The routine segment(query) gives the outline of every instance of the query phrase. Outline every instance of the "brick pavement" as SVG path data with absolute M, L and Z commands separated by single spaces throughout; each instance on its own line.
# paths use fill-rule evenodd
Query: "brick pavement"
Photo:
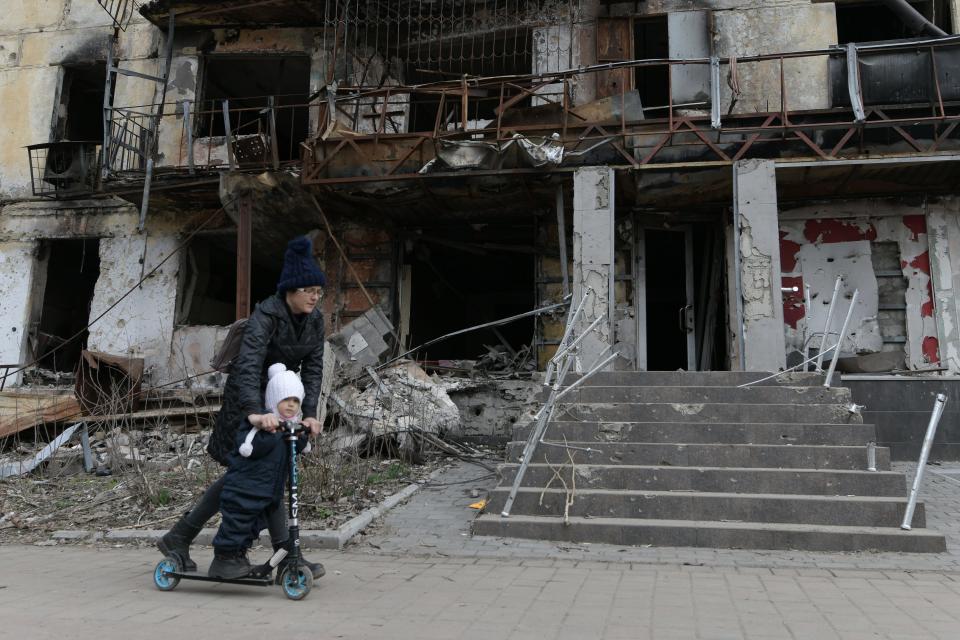
M 90 639 L 105 640 L 189 636 L 242 639 L 271 637 L 365 640 L 491 640 L 544 640 L 548 638 L 588 640 L 774 640 L 955 639 L 960 636 L 960 582 L 953 575 L 842 570 L 692 566 L 543 559 L 390 556 L 385 554 L 325 551 L 310 553 L 327 565 L 329 572 L 304 602 L 288 602 L 277 588 L 182 583 L 174 592 L 161 593 L 152 586 L 151 573 L 158 556 L 150 549 L 62 545 L 53 547 L 0 546 L 0 640 Z M 201 565 L 211 560 L 208 549 L 197 553 Z
M 927 526 L 947 536 L 948 552 L 940 554 L 858 553 L 709 549 L 678 547 L 639 548 L 597 544 L 579 544 L 469 536 L 469 525 L 475 513 L 467 506 L 477 500 L 469 494 L 474 489 L 482 493 L 496 485 L 496 480 L 483 469 L 463 462 L 436 480 L 438 485 L 425 487 L 406 504 L 390 512 L 376 530 L 359 542 L 356 548 L 370 552 L 423 556 L 586 560 L 601 562 L 619 562 L 661 564 L 680 564 L 717 567 L 821 569 L 862 569 L 880 571 L 960 571 L 960 463 L 927 466 L 921 498 L 926 504 Z M 913 479 L 916 463 L 893 463 L 894 470 L 907 473 L 908 481 Z

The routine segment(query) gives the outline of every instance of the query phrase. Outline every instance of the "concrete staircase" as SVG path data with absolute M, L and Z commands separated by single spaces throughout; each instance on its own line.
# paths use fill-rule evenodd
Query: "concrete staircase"
M 876 448 L 877 472 L 867 471 L 867 443 L 875 439 L 875 429 L 852 409 L 849 389 L 822 387 L 822 375 L 794 373 L 785 381 L 772 380 L 741 389 L 737 385 L 763 378 L 766 374 L 738 372 L 612 372 L 598 374 L 569 396 L 571 403 L 559 407 L 544 439 L 590 450 L 572 450 L 540 444 L 536 450 L 508 519 L 500 515 L 519 466 L 517 461 L 532 426 L 516 427 L 499 484 L 491 493 L 486 510 L 473 523 L 473 534 L 564 541 L 639 545 L 839 551 L 945 552 L 945 537 L 925 529 L 924 505 L 918 503 L 910 532 L 899 529 L 908 499 L 905 475 L 891 472 L 888 448 Z

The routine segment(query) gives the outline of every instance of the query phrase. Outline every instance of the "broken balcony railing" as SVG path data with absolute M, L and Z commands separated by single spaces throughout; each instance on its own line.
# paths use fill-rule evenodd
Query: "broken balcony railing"
M 931 153 L 958 141 L 960 118 L 960 78 L 951 72 L 960 62 L 960 36 L 933 40 L 900 42 L 730 58 L 631 60 L 549 73 L 487 77 L 470 77 L 415 85 L 349 86 L 332 83 L 309 98 L 285 96 L 187 101 L 168 104 L 108 108 L 110 129 L 122 143 L 106 155 L 106 172 L 143 171 L 145 132 L 151 130 L 149 118 L 161 114 L 157 133 L 162 154 L 157 169 L 196 170 L 234 168 L 270 168 L 302 162 L 301 180 L 306 184 L 396 179 L 414 177 L 448 145 L 486 145 L 460 169 L 496 172 L 538 170 L 539 164 L 511 163 L 504 153 L 523 154 L 517 139 L 561 147 L 555 155 L 563 164 L 609 162 L 635 167 L 672 161 L 729 163 L 789 145 L 825 160 L 837 159 L 874 143 L 869 131 L 882 129 L 910 152 Z M 700 78 L 701 90 L 689 96 L 669 81 L 664 104 L 644 104 L 640 92 L 620 82 L 615 90 L 603 84 L 610 74 L 631 75 L 663 67 Z M 920 65 L 911 74 L 911 89 L 887 101 L 888 76 L 898 74 L 903 59 Z M 600 87 L 597 100 L 576 105 L 572 96 L 591 86 Z M 814 100 L 804 87 L 831 85 L 835 86 Z M 836 94 L 840 77 L 844 91 Z
M 586 303 L 591 296 L 595 295 L 592 289 L 587 289 L 576 308 L 571 305 L 563 337 L 554 356 L 549 362 L 544 380 L 544 386 L 548 391 L 548 398 L 535 417 L 535 422 L 523 450 L 519 468 L 501 514 L 502 517 L 508 517 L 530 462 L 534 455 L 538 445 L 548 445 L 567 446 L 563 444 L 549 442 L 543 439 L 560 400 L 598 372 L 603 370 L 617 357 L 616 353 L 607 356 L 610 347 L 600 354 L 593 366 L 577 380 L 564 388 L 565 379 L 571 368 L 580 359 L 579 346 L 586 337 L 597 328 L 602 321 L 606 320 L 606 316 L 599 316 L 575 338 L 575 328 L 580 322 Z
M 229 169 L 277 169 L 292 162 L 299 163 L 301 142 L 307 137 L 310 118 L 310 106 L 306 104 L 291 104 L 290 96 L 264 96 L 234 100 L 208 100 L 199 105 L 189 100 L 166 105 L 158 127 L 159 145 L 164 157 L 157 168 L 185 170 L 191 174 L 197 171 Z M 156 104 L 134 107 L 116 107 L 108 109 L 111 134 L 105 169 L 108 176 L 117 177 L 122 174 L 146 170 L 145 152 L 150 140 L 151 127 L 158 111 Z

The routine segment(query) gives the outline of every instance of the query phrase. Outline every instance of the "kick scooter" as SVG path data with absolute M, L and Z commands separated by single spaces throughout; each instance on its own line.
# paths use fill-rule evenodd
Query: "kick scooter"
M 252 586 L 269 586 L 274 583 L 280 585 L 286 597 L 292 600 L 302 600 L 310 593 L 313 583 L 312 573 L 302 564 L 301 558 L 298 513 L 299 509 L 297 453 L 297 438 L 305 430 L 299 423 L 285 421 L 280 423 L 280 429 L 287 444 L 289 457 L 288 494 L 289 539 L 292 543 L 290 553 L 284 548 L 279 549 L 266 563 L 254 567 L 249 575 L 242 578 L 232 579 L 211 577 L 200 573 L 183 572 L 181 558 L 176 554 L 167 555 L 156 565 L 153 575 L 154 584 L 160 591 L 170 591 L 177 587 L 181 580 L 190 580 Z M 271 572 L 289 555 L 294 556 L 288 559 L 280 573 L 274 579 Z

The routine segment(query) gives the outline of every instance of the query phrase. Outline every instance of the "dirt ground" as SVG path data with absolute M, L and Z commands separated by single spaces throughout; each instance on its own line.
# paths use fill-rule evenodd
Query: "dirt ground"
M 51 460 L 27 475 L 0 480 L 0 543 L 32 543 L 48 540 L 53 531 L 71 529 L 98 531 L 130 529 L 161 529 L 172 525 L 179 516 L 191 507 L 204 488 L 219 477 L 224 470 L 203 452 L 208 432 L 196 434 L 166 434 L 148 433 L 99 438 L 99 450 L 108 449 L 109 466 L 99 462 L 95 472 L 85 473 L 80 445 L 65 447 Z M 395 458 L 334 451 L 324 447 L 322 443 L 301 457 L 301 529 L 334 529 L 412 482 L 423 481 L 431 472 L 454 460 L 445 454 L 427 452 L 418 465 Z M 207 525 L 217 526 L 219 515 Z M 104 460 L 102 450 L 96 459 Z

